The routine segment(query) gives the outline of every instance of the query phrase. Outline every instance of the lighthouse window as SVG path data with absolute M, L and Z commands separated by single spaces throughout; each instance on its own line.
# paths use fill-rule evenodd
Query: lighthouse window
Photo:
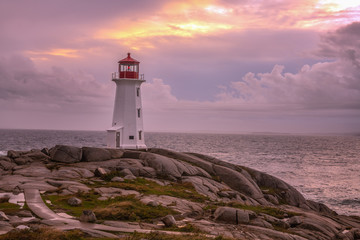
M 139 131 L 139 140 L 142 140 L 142 131 Z
M 140 95 L 140 88 L 138 88 L 136 89 L 137 97 L 141 96 Z
M 139 119 L 141 116 L 141 109 L 139 108 L 137 109 L 138 117 Z
M 134 136 L 129 136 L 130 141 L 131 140 L 134 140 Z

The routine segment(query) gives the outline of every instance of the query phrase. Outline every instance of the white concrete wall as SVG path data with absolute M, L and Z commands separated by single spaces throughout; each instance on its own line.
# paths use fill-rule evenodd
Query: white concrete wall
M 140 88 L 141 84 L 145 80 L 129 79 L 112 79 L 116 84 L 116 93 L 114 107 L 112 127 L 123 127 L 121 137 L 121 141 L 122 143 L 121 148 L 137 149 L 138 148 L 146 148 L 144 138 L 144 134 L 143 135 L 141 141 L 139 138 L 139 131 L 144 132 L 143 127 L 143 113 L 141 99 L 141 89 L 139 97 L 137 94 L 137 88 Z M 138 111 L 139 107 L 141 110 L 141 115 L 139 119 L 138 115 Z M 129 139 L 129 136 L 134 136 L 134 139 Z M 115 145 L 115 143 L 110 145 Z
M 110 148 L 116 148 L 115 143 L 116 145 L 116 132 L 114 131 L 107 131 L 107 147 Z

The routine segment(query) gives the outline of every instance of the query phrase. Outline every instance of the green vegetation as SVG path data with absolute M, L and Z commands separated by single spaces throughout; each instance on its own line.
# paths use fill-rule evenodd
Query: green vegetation
M 203 202 L 209 199 L 207 197 L 202 195 L 197 192 L 196 191 L 192 184 L 187 182 L 183 183 L 170 183 L 169 185 L 163 186 L 153 181 L 142 178 L 138 178 L 134 180 L 126 180 L 123 182 L 112 182 L 98 183 L 97 182 L 95 186 L 108 187 L 114 187 L 129 190 L 135 190 L 141 193 L 148 195 L 164 195 L 171 196 L 179 198 L 188 199 L 195 202 Z M 114 173 L 110 173 L 111 177 L 104 177 L 104 179 L 110 179 L 115 176 Z M 92 184 L 88 186 L 95 187 Z
M 15 231 L 11 231 L 3 235 L 0 235 L 0 240 L 30 240 L 28 239 L 39 240 L 53 239 L 62 240 L 80 240 L 84 239 L 85 234 L 80 231 L 76 230 L 65 232 L 50 228 L 39 228 L 34 230 L 28 229 L 21 230 Z
M 3 202 L 1 203 L 0 204 L 0 208 L 1 210 L 10 209 L 20 209 L 20 206 L 17 204 L 7 202 Z
M 119 197 L 115 199 L 122 201 L 112 203 L 105 207 L 98 207 L 93 210 L 98 219 L 116 220 L 120 220 L 135 221 L 143 220 L 147 221 L 156 218 L 163 217 L 169 214 L 178 214 L 178 212 L 162 206 L 149 206 L 142 203 L 140 201 L 133 198 L 132 199 L 124 200 L 128 197 Z
M 151 240 L 231 240 L 231 238 L 227 238 L 220 236 L 219 236 L 215 238 L 211 237 L 207 237 L 203 235 L 199 234 L 183 235 L 179 235 L 163 234 L 159 232 L 153 232 L 149 234 L 134 233 L 131 235 L 122 239 L 123 240 L 140 240 L 144 239 Z
M 279 204 L 288 204 L 287 200 L 284 198 L 281 192 L 284 190 L 280 189 L 275 189 L 270 187 L 260 186 L 260 188 L 264 193 L 272 195 L 276 197 L 277 197 L 277 198 L 279 202 Z
M 2 211 L 6 214 L 14 214 L 20 210 L 20 206 L 17 204 L 6 202 L 0 202 L 0 211 Z
M 50 200 L 53 205 L 47 205 L 53 209 L 58 209 L 65 210 L 68 214 L 79 217 L 82 214 L 83 210 L 93 210 L 99 220 L 120 220 L 137 221 L 141 220 L 148 221 L 152 219 L 165 216 L 169 214 L 178 214 L 178 212 L 162 206 L 149 206 L 142 203 L 132 195 L 124 196 L 120 196 L 104 201 L 98 200 L 99 195 L 92 191 L 88 193 L 80 193 L 73 195 L 62 196 L 56 195 L 47 195 L 43 196 L 44 200 Z M 82 200 L 82 204 L 79 206 L 72 206 L 68 205 L 67 200 L 75 196 Z
M 45 228 L 29 229 L 15 231 L 11 231 L 3 235 L 0 235 L 0 240 L 29 240 L 27 239 L 40 240 L 54 239 L 61 240 L 113 240 L 113 238 L 94 238 L 84 233 L 79 230 L 64 231 L 60 231 L 52 228 L 44 227 Z M 127 235 L 122 236 L 124 237 L 115 238 L 121 240 L 139 240 L 143 239 L 152 240 L 214 240 L 232 240 L 229 238 L 225 238 L 221 236 L 214 238 L 205 236 L 200 234 L 182 235 L 163 234 L 159 232 L 154 232 L 147 234 L 139 233 L 135 232 Z
M 164 228 L 164 230 L 169 231 L 185 232 L 194 233 L 202 233 L 202 231 L 200 229 L 193 225 L 189 223 L 184 226 L 182 227 L 176 227 L 178 226 Z
M 286 217 L 298 216 L 300 214 L 293 212 L 287 211 L 277 208 L 265 206 L 257 205 L 259 206 L 253 206 L 245 205 L 235 202 L 231 202 L 229 203 L 217 203 L 211 204 L 205 207 L 204 210 L 208 210 L 215 211 L 216 209 L 217 208 L 221 206 L 225 206 L 242 209 L 246 210 L 250 210 L 256 213 L 257 214 L 263 213 L 277 218 L 282 219 Z

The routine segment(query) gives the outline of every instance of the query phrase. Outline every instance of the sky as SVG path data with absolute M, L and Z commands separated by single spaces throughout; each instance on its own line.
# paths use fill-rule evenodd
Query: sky
M 32 129 L 105 130 L 111 126 L 116 83 L 111 81 L 111 73 L 117 71 L 117 62 L 130 52 L 132 57 L 140 62 L 140 72 L 144 74 L 146 81 L 142 86 L 142 96 L 145 131 L 179 132 L 240 133 L 265 132 L 286 133 L 360 133 L 360 0 L 223 0 L 139 0 L 135 1 L 115 0 L 52 0 L 0 0 L 0 128 Z

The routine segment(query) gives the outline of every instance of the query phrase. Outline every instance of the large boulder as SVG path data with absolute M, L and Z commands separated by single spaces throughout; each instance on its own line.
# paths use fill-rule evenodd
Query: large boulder
M 229 168 L 223 166 L 215 165 L 214 164 L 213 168 L 216 173 L 216 175 L 220 177 L 220 179 L 233 189 L 240 192 L 245 194 L 258 201 L 267 202 L 264 197 L 261 190 L 260 189 L 254 181 L 251 181 L 242 174 L 239 172 Z
M 99 167 L 97 168 L 96 169 L 94 173 L 95 176 L 100 177 L 104 176 L 104 175 L 108 174 L 108 170 L 107 172 L 104 168 Z
M 101 161 L 105 161 L 111 159 L 111 153 L 106 149 L 102 148 L 84 147 L 82 149 L 83 154 L 82 157 L 82 161 L 88 162 Z
M 29 157 L 27 156 L 20 156 L 22 157 L 15 158 L 14 161 L 17 165 L 25 165 L 34 161 Z
M 81 216 L 80 217 L 80 221 L 83 222 L 95 222 L 97 220 L 95 215 L 93 211 L 89 210 L 83 210 L 83 212 Z
M 164 217 L 160 220 L 164 223 L 166 227 L 171 227 L 176 225 L 176 221 L 174 217 L 172 215 L 168 215 Z
M 9 221 L 9 218 L 8 217 L 4 212 L 0 211 L 0 221 Z
M 307 200 L 306 203 L 307 201 L 307 207 L 308 205 L 311 209 L 316 211 L 322 213 L 333 215 L 337 215 L 337 213 L 336 212 L 332 210 L 324 204 L 316 202 L 311 200 Z
M 109 149 L 105 149 L 110 152 L 111 156 L 111 159 L 118 159 L 123 157 L 124 151 L 125 150 L 119 149 L 115 149 L 107 148 Z
M 82 149 L 77 147 L 72 146 L 60 145 L 56 145 L 55 147 L 50 149 L 50 156 L 53 161 L 67 163 L 73 163 L 80 162 L 82 158 Z
M 290 205 L 304 208 L 309 209 L 308 205 L 305 199 L 300 192 L 299 193 L 296 189 L 285 182 L 275 177 L 265 173 L 252 169 L 250 169 L 253 178 L 259 187 L 266 188 L 276 191 L 275 192 L 277 199 L 279 199 L 281 203 L 289 204 Z
M 23 167 L 14 171 L 13 174 L 16 175 L 20 175 L 28 177 L 46 177 L 51 175 L 51 171 L 47 168 L 44 166 L 40 164 L 33 163 L 33 164 L 26 165 Z
M 78 198 L 74 197 L 72 197 L 68 199 L 67 203 L 71 206 L 80 206 L 82 204 L 82 200 Z
M 139 158 L 143 161 L 145 166 L 153 168 L 156 172 L 159 177 L 166 178 L 172 180 L 176 180 L 180 178 L 184 175 L 185 176 L 201 176 L 211 178 L 211 177 L 207 172 L 200 168 L 189 164 L 185 162 L 181 162 L 161 155 L 145 152 L 140 154 Z
M 7 157 L 12 158 L 12 159 L 17 158 L 24 154 L 30 152 L 28 151 L 19 151 L 9 150 L 7 153 Z
M 147 151 L 154 153 L 167 157 L 178 160 L 187 162 L 193 165 L 195 165 L 203 169 L 207 172 L 212 175 L 215 175 L 215 172 L 213 170 L 212 165 L 214 165 L 210 162 L 189 154 L 178 152 L 173 151 L 165 149 L 156 148 L 152 148 Z
M 17 165 L 14 163 L 3 160 L 0 160 L 0 168 L 6 171 L 11 170 Z
M 13 160 L 10 158 L 6 156 L 0 156 L 0 161 L 3 160 L 8 162 L 12 162 Z
M 45 154 L 40 150 L 36 149 L 34 149 L 29 152 L 22 155 L 21 157 L 29 158 L 33 160 L 36 160 L 45 161 L 49 159 L 49 156 Z
M 229 207 L 220 207 L 216 209 L 214 213 L 214 217 L 215 221 L 219 221 L 231 224 L 249 223 L 250 219 L 250 215 L 255 215 L 255 213 L 251 211 L 240 209 L 233 208 Z
M 229 198 L 236 198 L 236 195 L 232 196 L 228 195 L 225 196 L 221 196 L 220 192 L 225 189 L 229 189 L 229 187 L 221 183 L 215 181 L 211 179 L 202 177 L 194 176 L 187 176 L 182 178 L 183 183 L 184 182 L 191 182 L 197 192 L 203 195 L 207 196 L 212 200 L 219 200 L 223 197 Z

